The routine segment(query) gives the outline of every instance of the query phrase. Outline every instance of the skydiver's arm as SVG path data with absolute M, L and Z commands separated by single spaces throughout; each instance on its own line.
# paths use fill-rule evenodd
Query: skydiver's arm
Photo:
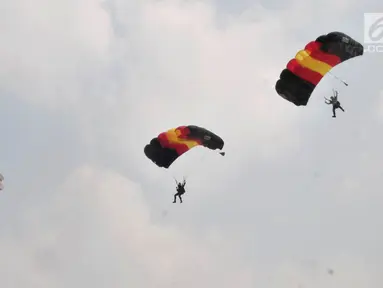
M 334 96 L 337 97 L 338 95 L 338 91 L 337 90 L 333 90 Z

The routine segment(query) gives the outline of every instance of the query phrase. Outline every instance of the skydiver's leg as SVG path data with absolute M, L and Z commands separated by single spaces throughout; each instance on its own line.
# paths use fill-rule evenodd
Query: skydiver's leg
M 336 116 L 335 109 L 336 109 L 334 105 L 332 110 L 333 112 L 333 116 L 331 117 L 335 118 Z
M 182 199 L 181 195 L 178 195 L 179 199 L 180 199 L 180 203 L 184 202 L 182 200 Z
M 345 112 L 343 108 L 340 106 L 339 105 L 339 109 L 340 109 L 344 112 Z
M 174 196 L 174 200 L 173 203 L 176 203 L 176 197 L 180 195 L 177 195 L 180 193 L 176 193 Z

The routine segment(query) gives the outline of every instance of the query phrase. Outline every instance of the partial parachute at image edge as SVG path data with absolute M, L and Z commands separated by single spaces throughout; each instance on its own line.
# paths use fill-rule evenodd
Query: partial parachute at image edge
M 154 163 L 159 167 L 168 168 L 172 165 L 172 163 L 182 155 L 191 149 L 197 146 L 202 146 L 211 150 L 223 150 L 224 142 L 222 138 L 210 131 L 204 128 L 193 125 L 187 126 L 180 126 L 176 128 L 169 129 L 169 130 L 160 134 L 155 138 L 154 138 L 145 146 L 144 151 L 145 155 Z M 224 157 L 225 152 L 218 153 Z
M 0 172 L 0 190 L 3 190 L 4 189 L 4 185 L 3 180 L 4 182 L 4 177 Z
M 355 57 L 363 55 L 364 51 L 363 45 L 344 33 L 340 32 L 331 32 L 326 35 L 321 35 L 314 41 L 309 42 L 304 49 L 297 52 L 296 56 L 287 63 L 286 68 L 282 70 L 279 80 L 276 81 L 275 89 L 278 95 L 297 106 L 306 106 L 312 93 L 321 80 L 332 68 L 341 63 Z

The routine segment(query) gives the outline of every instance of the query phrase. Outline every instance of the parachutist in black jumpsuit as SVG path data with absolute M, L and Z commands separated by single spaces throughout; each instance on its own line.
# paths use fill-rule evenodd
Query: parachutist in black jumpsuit
M 337 100 L 338 94 L 338 92 L 336 91 L 334 91 L 334 96 L 332 96 L 331 95 L 330 100 L 326 98 L 325 99 L 325 103 L 329 105 L 333 105 L 333 116 L 331 117 L 335 118 L 336 116 L 335 110 L 339 108 L 340 109 L 344 112 L 344 110 L 341 106 L 340 102 Z
M 177 192 L 174 196 L 174 200 L 173 203 L 176 203 L 176 197 L 178 196 L 180 200 L 180 203 L 182 203 L 182 198 L 181 196 L 186 192 L 184 186 L 185 188 L 186 183 L 185 179 L 182 183 L 178 183 L 177 181 L 177 186 L 176 188 Z

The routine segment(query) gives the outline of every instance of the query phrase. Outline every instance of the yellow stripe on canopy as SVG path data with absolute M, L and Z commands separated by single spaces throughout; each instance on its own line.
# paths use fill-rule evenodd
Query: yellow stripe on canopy
M 169 129 L 166 134 L 169 142 L 172 143 L 185 145 L 190 149 L 194 147 L 199 145 L 199 143 L 193 140 L 189 140 L 180 138 L 178 137 L 182 135 L 181 134 L 178 130 L 174 129 Z
M 332 66 L 320 61 L 313 58 L 310 55 L 306 50 L 301 50 L 296 54 L 295 58 L 299 63 L 301 65 L 324 76 L 327 73 L 332 69 Z

